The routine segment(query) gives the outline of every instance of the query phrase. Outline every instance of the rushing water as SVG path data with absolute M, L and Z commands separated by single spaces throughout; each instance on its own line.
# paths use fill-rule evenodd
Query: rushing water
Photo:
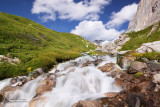
M 115 63 L 116 63 L 116 58 L 114 57 L 106 56 L 100 57 L 102 56 L 84 56 L 78 58 L 74 60 L 59 64 L 57 67 L 53 69 L 50 73 L 54 73 L 57 75 L 62 75 L 56 78 L 56 86 L 52 88 L 52 91 L 44 93 L 40 98 L 44 98 L 43 101 L 39 99 L 35 104 L 34 106 L 37 107 L 70 107 L 75 103 L 81 100 L 96 99 L 103 97 L 104 97 L 104 93 L 109 92 L 118 92 L 122 89 L 114 85 L 114 78 L 109 77 L 106 73 L 104 73 L 98 69 L 96 69 L 100 66 L 110 62 Z M 29 101 L 31 101 L 36 94 L 36 89 L 39 85 L 39 82 L 45 79 L 47 77 L 42 75 L 37 78 L 26 83 L 25 85 L 18 89 L 9 97 L 11 100 L 9 103 L 5 103 L 4 106 L 7 107 L 29 107 Z M 102 59 L 103 61 L 96 66 L 92 63 L 88 66 L 84 67 L 81 66 L 87 61 L 91 61 L 93 62 L 98 59 Z M 10 79 L 6 79 L 6 80 L 0 82 L 0 89 L 9 84 Z M 75 72 L 70 72 L 73 68 Z M 56 72 L 57 69 L 60 72 Z M 21 102 L 17 100 L 22 100 L 22 102 Z

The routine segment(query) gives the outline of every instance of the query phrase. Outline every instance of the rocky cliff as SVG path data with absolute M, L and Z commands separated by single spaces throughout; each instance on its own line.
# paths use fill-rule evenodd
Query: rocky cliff
M 133 19 L 130 21 L 129 26 L 127 32 L 136 31 L 142 30 L 143 29 L 147 27 L 160 21 L 160 0 L 140 0 L 140 1 L 137 12 Z

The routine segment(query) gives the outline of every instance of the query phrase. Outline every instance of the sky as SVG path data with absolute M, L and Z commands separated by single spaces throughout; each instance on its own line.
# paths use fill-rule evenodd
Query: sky
M 25 17 L 45 26 L 46 27 L 54 30 L 60 32 L 65 32 L 72 33 L 83 36 L 86 39 L 91 41 L 98 40 L 104 40 L 111 41 L 117 39 L 121 33 L 123 33 L 127 30 L 129 21 L 131 20 L 136 13 L 138 5 L 138 4 L 140 0 L 0 0 L 0 12 L 3 12 L 20 16 Z

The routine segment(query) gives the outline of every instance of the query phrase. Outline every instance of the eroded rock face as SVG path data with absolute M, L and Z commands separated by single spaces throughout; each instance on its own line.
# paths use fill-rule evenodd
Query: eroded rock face
M 97 101 L 79 101 L 79 102 L 73 105 L 72 107 L 103 107 L 103 105 Z
M 160 1 L 158 0 L 140 0 L 140 1 L 137 12 L 134 18 L 130 21 L 129 26 L 127 32 L 136 31 L 142 30 L 143 29 L 149 26 L 158 22 L 159 20 L 160 22 Z
M 156 41 L 156 42 L 145 43 L 141 45 L 141 47 L 137 49 L 136 50 L 137 53 L 142 53 L 155 51 L 156 52 L 160 52 L 160 41 Z

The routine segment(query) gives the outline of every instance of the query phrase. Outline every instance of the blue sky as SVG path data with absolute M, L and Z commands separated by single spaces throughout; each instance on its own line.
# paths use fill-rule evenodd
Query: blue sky
M 120 33 L 122 33 L 127 29 L 129 20 L 133 17 L 136 11 L 137 5 L 139 2 L 139 0 L 1 0 L 0 3 L 0 11 L 3 12 L 16 15 L 25 17 L 30 19 L 45 26 L 45 27 L 61 32 L 66 32 L 78 34 L 91 41 L 95 40 L 96 39 L 104 39 L 109 41 L 112 40 L 116 39 Z

